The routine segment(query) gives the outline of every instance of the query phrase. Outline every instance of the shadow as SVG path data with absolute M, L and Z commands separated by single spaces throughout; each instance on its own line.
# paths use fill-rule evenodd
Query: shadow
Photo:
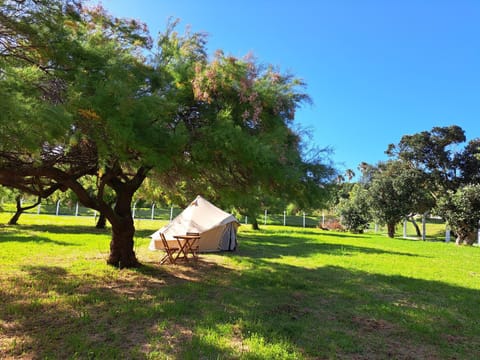
M 146 238 L 150 239 L 150 236 L 156 231 L 140 229 L 135 231 L 135 237 L 140 238 Z
M 24 233 L 15 233 L 11 232 L 1 233 L 0 231 L 0 243 L 14 242 L 23 243 L 33 243 L 31 242 L 40 243 L 46 243 L 58 245 L 63 246 L 78 246 L 80 245 L 65 241 L 53 240 L 47 237 L 41 236 L 35 235 L 37 234 L 32 235 L 28 235 Z
M 178 359 L 390 359 L 475 359 L 480 357 L 480 315 L 477 311 L 480 290 L 398 275 L 375 274 L 337 266 L 323 266 L 314 269 L 269 261 L 271 257 L 267 252 L 306 256 L 307 251 L 328 251 L 335 253 L 340 245 L 310 243 L 308 239 L 283 236 L 269 239 L 270 244 L 262 244 L 263 238 L 243 235 L 242 260 L 248 258 L 248 266 L 243 267 L 218 255 L 201 255 L 200 261 L 163 267 L 152 261 L 137 269 L 115 270 L 106 266 L 77 270 L 56 266 L 23 265 L 20 274 L 7 274 L 0 291 L 2 330 L 1 358 L 151 359 L 159 358 Z M 351 253 L 392 253 L 364 247 L 346 246 Z M 265 258 L 254 252 L 255 244 L 265 251 Z M 230 253 L 222 255 L 237 257 Z
M 273 228 L 277 234 L 290 234 L 288 233 L 296 234 L 320 236 L 325 235 L 342 238 L 364 238 L 368 234 L 354 234 L 345 232 L 331 231 L 309 228 L 304 228 L 298 227 L 294 229 L 286 228 L 282 226 L 270 226 L 270 229 L 267 229 L 261 226 L 259 230 L 248 230 L 245 232 L 251 235 L 260 234 L 271 233 Z
M 0 289 L 0 300 L 4 306 L 0 310 L 0 318 L 2 322 L 2 346 L 0 350 L 0 358 L 60 358 L 145 359 L 143 353 L 137 349 L 139 342 L 146 343 L 149 335 L 145 330 L 166 319 L 173 320 L 170 309 L 173 305 L 165 300 L 176 297 L 177 288 L 189 283 L 184 274 L 195 269 L 177 269 L 178 275 L 172 270 L 147 265 L 135 270 L 123 272 L 107 268 L 107 273 L 113 270 L 117 276 L 111 277 L 104 273 L 99 274 L 91 273 L 80 275 L 71 273 L 68 269 L 57 266 L 44 266 L 26 265 L 21 268 L 23 276 L 15 276 L 10 279 L 14 291 L 4 288 Z M 145 304 L 142 295 L 154 299 L 156 304 L 152 303 Z
M 255 319 L 262 318 L 263 322 L 254 322 L 247 332 L 260 334 L 271 339 L 268 335 L 289 339 L 303 352 L 313 357 L 329 357 L 333 341 L 334 357 L 347 358 L 389 358 L 406 359 L 415 354 L 414 358 L 477 358 L 480 353 L 480 345 L 471 343 L 480 337 L 480 332 L 476 327 L 479 318 L 474 309 L 480 291 L 448 285 L 440 282 L 420 280 L 402 276 L 388 276 L 350 270 L 334 266 L 328 266 L 313 270 L 288 265 L 276 264 L 262 260 L 255 260 L 256 269 L 234 279 L 234 286 L 249 290 L 252 301 L 248 312 Z M 244 314 L 245 305 L 238 301 L 233 303 L 239 313 Z M 314 335 L 314 344 L 308 340 Z
M 47 232 L 57 234 L 69 234 L 73 233 L 78 234 L 110 234 L 111 232 L 110 226 L 105 229 L 96 229 L 94 225 L 90 226 L 74 225 L 63 226 L 52 224 L 30 224 L 28 225 L 18 225 L 18 230 L 25 230 L 32 231 Z
M 371 247 L 353 245 L 335 244 L 328 242 L 323 242 L 310 238 L 305 238 L 292 235 L 278 234 L 274 239 L 270 239 L 272 232 L 263 234 L 267 236 L 253 236 L 249 233 L 244 242 L 241 236 L 239 241 L 240 247 L 238 253 L 241 256 L 245 256 L 253 258 L 278 258 L 283 256 L 310 257 L 316 254 L 326 254 L 333 255 L 350 256 L 366 254 L 384 254 L 400 256 L 424 257 L 420 255 L 406 252 L 389 251 Z M 312 233 L 320 238 L 322 234 Z M 361 238 L 368 238 L 368 235 Z

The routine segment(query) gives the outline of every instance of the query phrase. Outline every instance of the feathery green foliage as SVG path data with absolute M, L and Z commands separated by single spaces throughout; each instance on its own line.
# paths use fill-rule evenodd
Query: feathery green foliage
M 134 195 L 148 175 L 154 175 L 167 198 L 187 200 L 200 193 L 222 205 L 251 209 L 260 207 L 259 194 L 297 193 L 302 200 L 322 198 L 321 186 L 332 170 L 317 158 L 308 161 L 302 158 L 301 136 L 293 130 L 294 110 L 309 98 L 303 91 L 303 83 L 295 77 L 283 74 L 269 67 L 264 68 L 252 60 L 241 60 L 218 53 L 211 61 L 207 56 L 205 35 L 196 33 L 177 34 L 174 22 L 168 24 L 155 47 L 146 27 L 136 20 L 114 18 L 99 6 L 86 6 L 83 1 L 52 0 L 28 1 L 11 0 L 0 3 L 0 15 L 5 41 L 0 42 L 0 91 L 5 97 L 0 114 L 0 184 L 42 197 L 48 196 L 55 190 L 72 190 L 83 205 L 98 211 L 109 220 L 113 229 L 109 264 L 120 267 L 132 267 L 140 265 L 133 250 L 134 227 L 131 210 Z

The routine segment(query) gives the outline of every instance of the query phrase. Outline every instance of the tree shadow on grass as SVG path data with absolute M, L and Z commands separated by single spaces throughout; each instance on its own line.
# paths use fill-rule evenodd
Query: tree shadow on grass
M 303 238 L 296 236 L 288 236 L 284 234 L 280 234 L 274 238 L 262 236 L 254 236 L 250 235 L 245 237 L 243 243 L 241 236 L 239 242 L 239 255 L 255 258 L 278 258 L 283 256 L 310 257 L 316 254 L 323 254 L 349 256 L 365 254 L 383 254 L 414 257 L 425 257 L 414 253 L 384 250 L 372 247 L 326 243 L 322 243 L 315 239 Z
M 70 273 L 68 269 L 56 266 L 23 266 L 24 275 L 9 279 L 10 284 L 9 289 L 0 288 L 0 299 L 4 305 L 0 310 L 0 317 L 2 321 L 2 346 L 0 350 L 0 358 L 62 358 L 141 359 L 145 357 L 139 344 L 144 344 L 148 341 L 149 329 L 170 316 L 165 309 L 172 305 L 167 299 L 175 296 L 175 288 L 188 281 L 164 271 L 160 268 L 144 267 L 142 271 L 150 275 L 144 275 L 140 272 L 131 271 L 120 273 L 113 278 L 105 273 L 80 275 Z M 141 296 L 154 297 L 155 303 L 144 300 Z
M 90 226 L 80 225 L 67 225 L 45 224 L 30 224 L 28 225 L 18 225 L 18 229 L 21 230 L 41 232 L 47 232 L 57 234 L 110 234 L 111 232 L 110 228 L 102 229 L 96 229 L 94 225 Z
M 135 237 L 142 238 L 149 238 L 150 240 L 150 236 L 156 231 L 148 230 L 136 230 L 135 235 Z
M 474 311 L 480 291 L 448 285 L 440 282 L 415 279 L 402 276 L 389 276 L 349 270 L 340 267 L 332 266 L 311 270 L 299 267 L 255 260 L 256 267 L 232 281 L 236 287 L 249 290 L 250 299 L 254 299 L 250 309 L 253 319 L 262 318 L 263 322 L 256 322 L 247 332 L 288 339 L 309 356 L 329 357 L 329 349 L 335 349 L 335 356 L 350 358 L 358 355 L 362 358 L 456 358 L 477 358 L 480 354 L 480 332 L 477 326 L 480 316 Z M 245 314 L 244 305 L 237 301 L 238 311 Z
M 285 228 L 278 226 L 274 228 L 275 233 L 282 235 L 292 233 L 290 234 L 303 235 L 308 235 L 321 236 L 325 235 L 334 237 L 345 238 L 364 238 L 368 235 L 359 234 L 355 234 L 344 232 L 333 231 L 323 230 L 313 230 L 313 228 L 302 228 L 300 227 L 292 229 L 293 228 Z M 257 233 L 261 234 L 270 233 L 273 231 L 270 229 L 266 229 L 261 227 L 260 230 L 253 231 L 249 230 L 249 233 L 253 235 Z
M 21 243 L 33 243 L 31 242 L 40 243 L 46 243 L 58 245 L 63 246 L 79 246 L 78 244 L 70 243 L 72 242 L 53 240 L 45 236 L 31 235 L 26 236 L 24 233 L 12 233 L 14 232 L 2 233 L 0 231 L 0 243 L 16 242 Z
M 237 270 L 211 261 L 207 258 L 187 265 L 162 266 L 152 263 L 138 269 L 120 271 L 113 276 L 109 271 L 86 274 L 74 274 L 66 268 L 43 266 L 24 266 L 24 276 L 9 279 L 10 283 L 0 289 L 3 342 L 0 355 L 6 357 L 63 358 L 127 358 L 131 359 L 164 358 L 180 359 L 197 358 L 244 358 L 255 359 L 284 358 L 369 358 L 377 359 L 478 358 L 480 354 L 479 314 L 476 310 L 480 292 L 439 282 L 355 271 L 333 266 L 310 269 L 252 258 L 255 267 Z

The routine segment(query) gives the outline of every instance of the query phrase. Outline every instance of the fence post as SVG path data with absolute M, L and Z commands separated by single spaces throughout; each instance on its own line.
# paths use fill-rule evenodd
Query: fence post
M 152 221 L 154 218 L 155 204 L 156 203 L 152 203 L 151 218 Z
M 408 220 L 404 219 L 403 226 L 403 238 L 407 238 L 407 221 Z
M 283 216 L 284 214 L 283 219 L 283 225 L 286 226 L 286 211 L 284 211 Z
M 445 242 L 450 242 L 451 238 L 451 231 L 449 227 L 447 225 L 445 235 Z
M 306 225 L 305 220 L 305 212 L 303 212 L 303 227 L 305 228 Z
M 265 209 L 264 221 L 264 225 L 268 224 L 267 223 L 267 209 Z
M 60 200 L 58 200 L 56 206 L 56 216 L 60 215 L 59 214 Z
M 248 217 L 246 214 L 245 219 L 245 224 L 248 224 Z
M 41 204 L 40 202 L 37 208 L 37 214 L 40 214 L 41 210 Z
M 137 201 L 135 201 L 133 205 L 132 214 L 132 218 L 135 219 L 136 207 L 136 205 Z
M 480 219 L 478 223 L 477 239 L 477 243 L 480 247 Z
M 325 215 L 323 209 L 322 212 L 322 227 L 325 227 Z
M 79 203 L 77 202 L 76 201 L 75 216 L 78 216 L 79 207 Z
M 422 240 L 425 241 L 426 239 L 426 214 L 427 213 L 423 214 L 422 219 Z
M 170 215 L 170 221 L 172 221 L 173 217 L 173 206 L 171 206 Z

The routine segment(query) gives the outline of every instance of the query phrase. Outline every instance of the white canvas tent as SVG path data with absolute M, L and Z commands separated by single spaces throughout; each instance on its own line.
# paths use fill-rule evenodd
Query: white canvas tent
M 196 232 L 200 234 L 199 251 L 203 252 L 214 251 L 232 251 L 236 249 L 237 245 L 237 229 L 240 225 L 234 216 L 220 209 L 212 204 L 201 196 L 197 196 L 195 200 L 167 225 L 163 227 L 151 235 L 150 250 L 163 249 L 160 239 L 160 233 L 163 233 L 167 240 L 174 240 L 174 235 L 186 234 L 188 232 Z

